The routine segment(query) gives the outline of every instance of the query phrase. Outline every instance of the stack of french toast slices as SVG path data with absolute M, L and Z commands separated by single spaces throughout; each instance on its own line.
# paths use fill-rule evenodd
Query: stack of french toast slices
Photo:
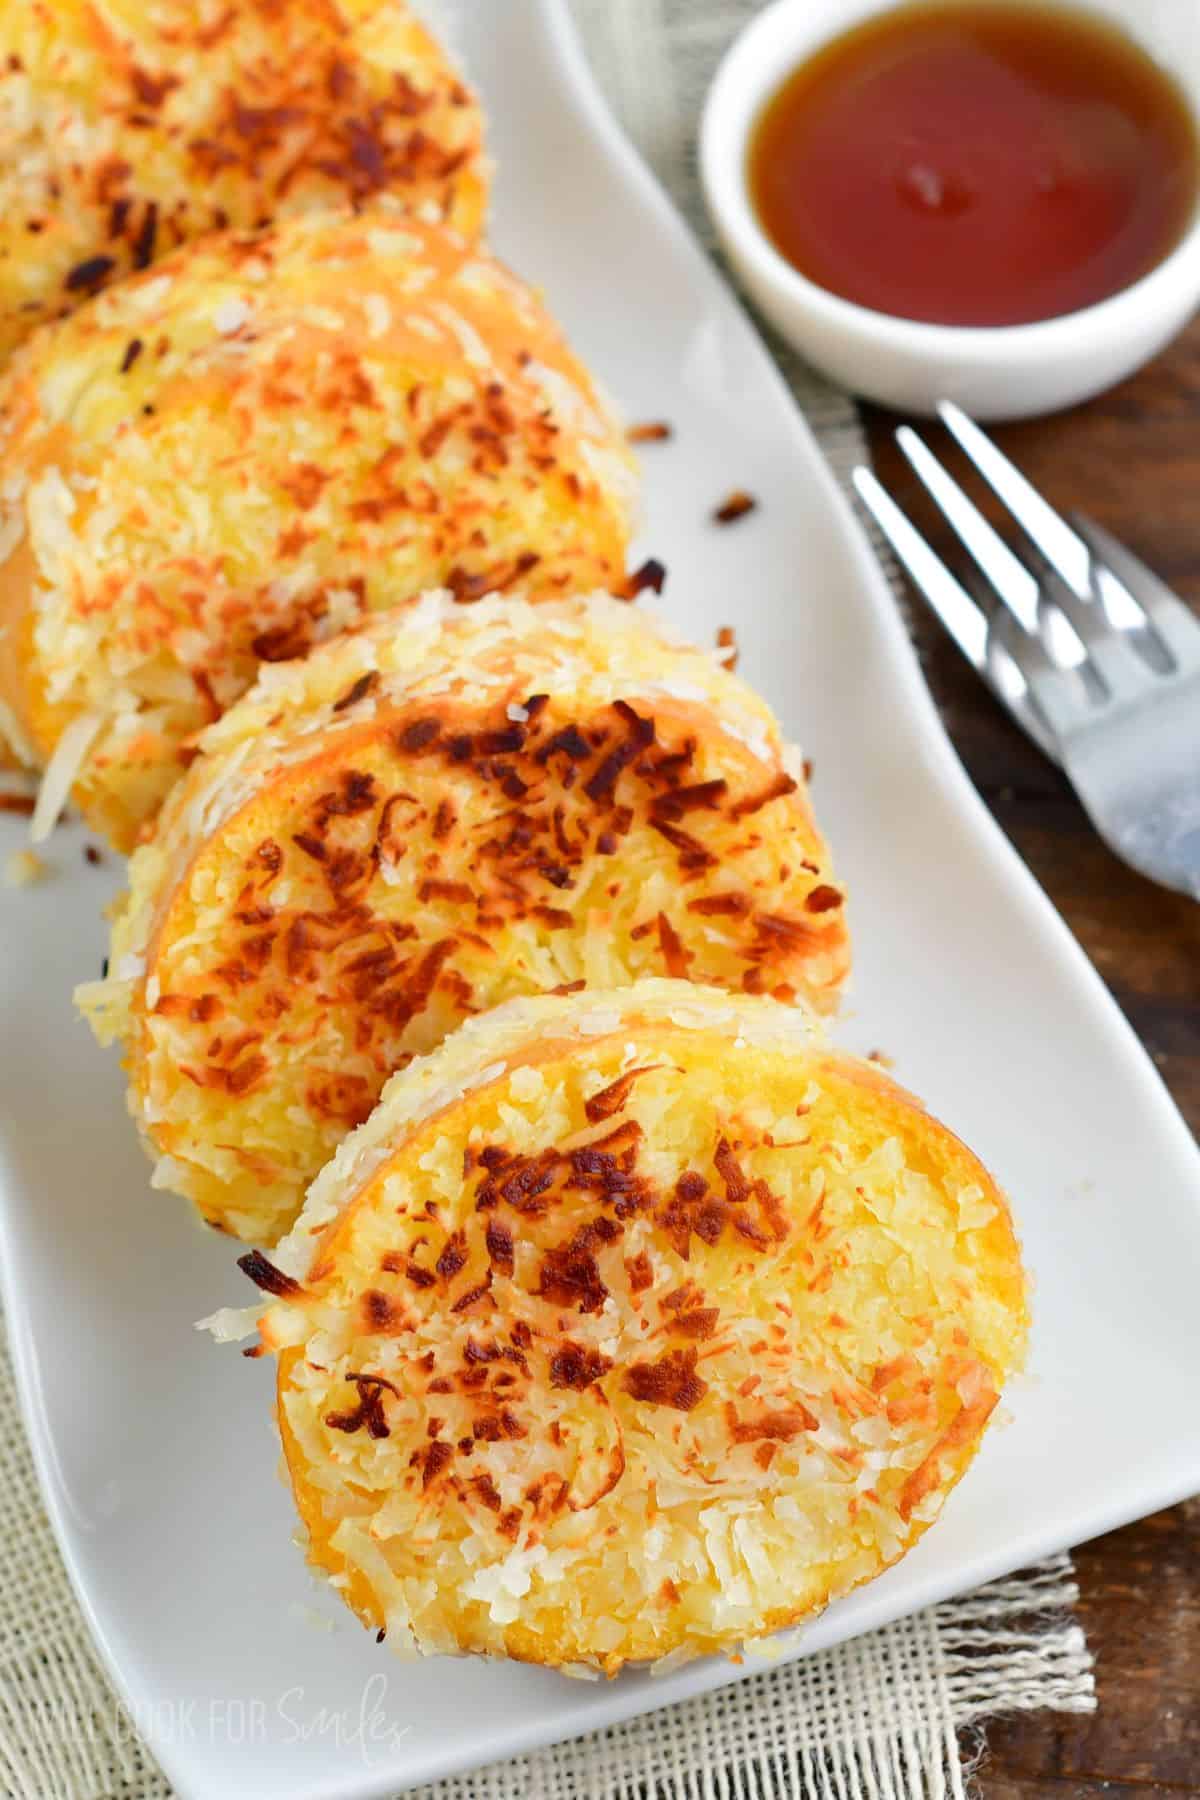
M 369 1628 L 402 1653 L 493 1653 L 585 1674 L 727 1650 L 804 1619 L 897 1560 L 936 1519 L 1026 1351 L 1027 1289 L 1006 1198 L 971 1152 L 876 1064 L 843 1053 L 826 1034 L 851 964 L 844 892 L 810 804 L 804 761 L 730 661 L 669 629 L 629 559 L 639 482 L 628 433 L 532 288 L 485 247 L 490 171 L 480 104 L 445 51 L 398 0 L 59 0 L 7 10 L 0 37 L 0 743 L 41 781 L 31 827 L 40 840 L 68 804 L 130 862 L 105 976 L 77 991 L 99 1041 L 121 1045 L 131 1114 L 162 1189 L 241 1244 L 256 1304 L 213 1314 L 212 1332 L 276 1360 L 278 1433 L 310 1557 Z

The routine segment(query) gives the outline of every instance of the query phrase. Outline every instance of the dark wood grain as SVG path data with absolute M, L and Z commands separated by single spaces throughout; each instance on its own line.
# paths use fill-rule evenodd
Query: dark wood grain
M 1200 1795 L 1200 1500 L 1083 1545 L 1075 1555 L 1081 1589 L 1080 1617 L 1097 1660 L 1098 1711 L 1092 1716 L 1037 1714 L 992 1722 L 976 1781 L 983 1800 L 1143 1800 L 1150 1796 Z M 1067 783 L 1019 734 L 917 602 L 916 635 L 927 677 L 962 760 L 989 807 L 1093 961 L 1146 1046 L 1193 1130 L 1200 1130 L 1200 905 L 1155 887 L 1119 863 L 1097 838 Z M 1058 417 L 994 428 L 998 441 L 1056 505 L 1081 508 L 1118 535 L 1200 612 L 1200 319 L 1162 357 L 1113 392 Z M 871 408 L 866 415 L 875 466 L 888 487 L 951 561 L 955 551 L 891 440 L 895 418 Z M 964 467 L 940 428 L 920 427 L 960 476 Z

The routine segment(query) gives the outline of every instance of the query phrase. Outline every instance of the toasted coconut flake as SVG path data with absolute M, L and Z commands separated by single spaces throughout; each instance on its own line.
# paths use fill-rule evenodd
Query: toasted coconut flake
M 722 525 L 731 524 L 755 509 L 758 503 L 754 497 L 743 489 L 733 490 L 714 510 L 712 516 L 715 522 Z
M 97 713 L 84 713 L 71 721 L 60 737 L 42 778 L 30 827 L 31 840 L 37 844 L 48 838 L 57 822 L 91 748 L 103 727 L 103 717 Z
M 49 865 L 30 849 L 20 849 L 9 853 L 4 864 L 4 885 L 11 888 L 25 887 L 40 881 L 49 872 Z
M 196 1322 L 194 1329 L 208 1332 L 217 1344 L 224 1344 L 243 1341 L 257 1331 L 263 1308 L 261 1303 L 247 1307 L 237 1308 L 224 1307 Z

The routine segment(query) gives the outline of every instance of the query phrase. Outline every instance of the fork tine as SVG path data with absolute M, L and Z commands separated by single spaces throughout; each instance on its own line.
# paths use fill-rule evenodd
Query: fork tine
M 1041 642 L 1053 667 L 1067 670 L 1080 668 L 1087 660 L 1087 647 L 1067 615 L 1049 598 L 1043 597 L 1042 584 L 1012 551 L 915 432 L 905 425 L 895 432 L 899 446 L 993 590 L 1032 641 L 1028 647 L 1012 639 L 1010 652 L 1040 674 L 1046 671 L 1044 661 L 1033 654 L 1033 643 Z
M 913 526 L 870 470 L 861 464 L 854 468 L 852 478 L 859 496 L 916 585 L 966 658 L 981 674 L 987 667 L 988 624 L 985 614 Z
M 1077 678 L 1054 667 L 1039 637 L 1026 633 L 1011 612 L 1003 608 L 991 621 L 922 537 L 868 468 L 859 464 L 851 474 L 858 495 L 917 587 L 963 654 L 1050 761 L 1062 762 L 1051 714 L 1064 726 L 1073 720 L 1072 701 L 1060 684 Z
M 943 402 L 938 410 L 957 441 L 1042 554 L 1048 568 L 1041 584 L 1040 631 L 1053 662 L 1063 669 L 1079 669 L 1086 684 L 1093 685 L 1097 675 L 1109 697 L 1130 701 L 1136 699 L 1148 676 L 1147 660 L 1135 650 L 1129 629 L 1117 627 L 1095 584 L 1095 564 L 1087 540 L 1061 518 L 971 419 L 952 403 Z M 1137 615 L 1144 631 L 1145 615 L 1130 595 L 1125 610 Z
M 1085 515 L 1075 514 L 1075 522 L 1093 558 L 1097 574 L 1101 577 L 1107 572 L 1131 596 L 1169 652 L 1177 668 L 1194 666 L 1200 658 L 1200 621 L 1152 570 L 1107 531 Z
M 1079 600 L 1091 601 L 1090 570 L 1091 558 L 1087 543 L 1047 502 L 979 427 L 955 404 L 943 401 L 938 408 L 941 419 L 985 481 L 1008 508 L 1059 577 Z
M 912 468 L 998 596 L 1007 605 L 1027 632 L 1037 636 L 1039 591 L 1035 577 L 1024 567 L 914 430 L 904 425 L 895 432 L 896 441 Z

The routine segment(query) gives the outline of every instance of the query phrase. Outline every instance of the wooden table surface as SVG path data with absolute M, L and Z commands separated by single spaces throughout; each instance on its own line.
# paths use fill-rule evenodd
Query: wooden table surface
M 1038 1714 L 994 1722 L 976 1782 L 983 1800 L 1091 1800 L 1200 1794 L 1200 1506 L 1199 1499 L 1082 1546 L 1075 1557 L 1081 1590 L 1079 1615 L 1096 1658 L 1098 1712 L 1081 1716 Z M 1150 885 L 1115 859 L 1095 835 L 1066 781 L 1019 733 L 917 601 L 918 644 L 928 678 L 962 760 L 987 804 L 1097 967 L 1153 1058 L 1193 1130 L 1200 1130 L 1200 905 Z M 1058 417 L 996 428 L 995 437 L 1054 504 L 1084 509 L 1120 537 L 1200 612 L 1200 324 L 1198 319 L 1164 356 L 1110 394 Z M 952 548 L 890 439 L 895 418 L 872 410 L 866 417 L 876 469 L 907 510 L 950 557 Z M 961 475 L 945 432 L 929 426 L 929 441 Z

